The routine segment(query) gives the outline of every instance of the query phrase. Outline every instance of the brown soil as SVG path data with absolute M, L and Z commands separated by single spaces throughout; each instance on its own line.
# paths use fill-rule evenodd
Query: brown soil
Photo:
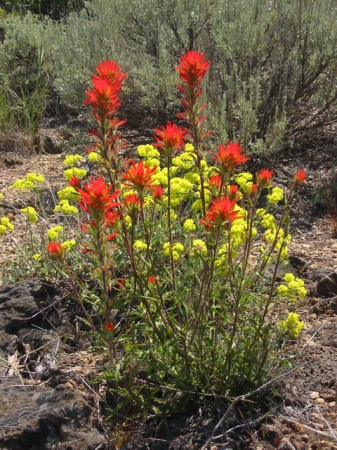
M 323 297 L 317 294 L 317 281 L 337 270 L 337 241 L 332 234 L 331 221 L 324 217 L 317 217 L 319 206 L 315 199 L 317 190 L 324 185 L 324 177 L 328 176 L 335 162 L 331 155 L 324 160 L 313 151 L 289 153 L 266 167 L 274 169 L 276 182 L 282 185 L 296 169 L 304 168 L 308 170 L 308 180 L 296 205 L 292 229 L 293 240 L 291 246 L 292 264 L 306 281 L 310 294 L 300 304 L 298 310 L 306 328 L 299 341 L 294 343 L 287 348 L 295 368 L 277 387 L 282 396 L 268 399 L 259 394 L 252 399 L 261 409 L 252 413 L 247 406 L 247 402 L 243 400 L 234 404 L 231 411 L 227 412 L 228 405 L 197 405 L 195 410 L 178 417 L 170 418 L 167 423 L 151 418 L 133 429 L 113 429 L 105 422 L 100 409 L 97 405 L 97 418 L 111 442 L 104 448 L 119 449 L 202 449 L 213 432 L 215 437 L 208 444 L 207 449 L 233 449 L 237 448 L 264 449 L 337 449 L 337 292 L 332 291 Z M 0 156 L 0 191 L 3 195 L 3 209 L 15 225 L 15 232 L 0 237 L 0 263 L 3 273 L 2 285 L 6 284 L 6 262 L 18 263 L 20 257 L 17 251 L 22 241 L 28 239 L 24 220 L 18 210 L 26 203 L 32 201 L 28 194 L 11 189 L 12 183 L 29 172 L 44 173 L 49 190 L 64 185 L 62 155 L 1 151 Z M 89 367 L 96 366 L 101 357 L 90 353 L 83 348 L 70 355 L 66 352 L 60 353 L 59 366 L 63 364 L 66 375 L 62 382 L 75 383 L 85 391 L 91 388 Z M 69 369 L 78 374 L 76 379 L 68 374 Z M 51 212 L 49 219 L 54 220 Z

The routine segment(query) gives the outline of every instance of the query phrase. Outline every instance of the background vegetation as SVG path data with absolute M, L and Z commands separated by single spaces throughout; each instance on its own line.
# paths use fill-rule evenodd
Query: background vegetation
M 209 101 L 210 128 L 218 131 L 212 136 L 216 140 L 238 140 L 251 152 L 268 154 L 279 150 L 293 141 L 312 132 L 321 132 L 336 118 L 337 22 L 337 3 L 333 0 L 181 0 L 130 0 L 127 4 L 121 0 L 94 0 L 83 2 L 79 0 L 33 1 L 0 1 L 1 13 L 0 73 L 0 127 L 3 132 L 16 128 L 27 130 L 34 136 L 41 125 L 44 117 L 60 113 L 59 104 L 74 113 L 81 111 L 85 91 L 97 62 L 108 58 L 117 60 L 129 75 L 124 92 L 125 115 L 131 123 L 138 115 L 147 116 L 150 112 L 165 119 L 179 104 L 175 86 L 178 80 L 171 68 L 177 64 L 179 55 L 190 49 L 204 51 L 211 64 L 206 90 Z

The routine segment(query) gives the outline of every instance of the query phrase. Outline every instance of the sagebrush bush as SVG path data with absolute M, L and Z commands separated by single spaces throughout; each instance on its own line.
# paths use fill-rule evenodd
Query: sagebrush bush
M 90 163 L 95 163 L 98 176 L 85 179 L 87 172 L 80 166 L 83 156 L 75 154 L 66 156 L 64 176 L 70 185 L 57 192 L 59 202 L 54 208 L 60 223 L 46 230 L 47 221 L 30 205 L 21 209 L 31 230 L 29 268 L 69 281 L 72 296 L 82 308 L 82 320 L 91 331 L 94 343 L 111 357 L 105 374 L 115 398 L 117 411 L 126 405 L 141 413 L 173 410 L 181 408 L 180 400 L 201 395 L 236 395 L 258 386 L 280 370 L 279 342 L 287 338 L 298 338 L 304 325 L 294 311 L 297 299 L 306 296 L 304 282 L 286 270 L 281 284 L 278 280 L 280 263 L 286 268 L 291 236 L 289 226 L 291 204 L 297 189 L 306 180 L 304 169 L 294 173 L 287 190 L 273 186 L 272 171 L 263 169 L 255 175 L 237 169 L 250 159 L 239 143 L 220 144 L 207 160 L 210 132 L 206 129 L 201 85 L 211 65 L 202 52 L 188 51 L 180 60 L 177 67 L 182 111 L 178 116 L 187 123 L 186 129 L 171 122 L 154 130 L 154 144 L 140 145 L 138 149 L 139 160 L 126 160 L 120 151 L 126 146 L 119 131 L 126 121 L 117 118 L 121 104 L 119 97 L 126 75 L 116 62 L 107 60 L 98 64 L 85 100 L 92 108 L 96 127 L 88 132 L 97 139 L 88 150 Z M 30 173 L 13 185 L 14 189 L 35 191 L 38 199 L 45 179 L 41 174 Z M 14 231 L 11 222 L 5 217 L 1 219 L 2 234 Z M 258 202 L 267 190 L 265 207 L 258 207 Z
M 97 63 L 105 58 L 118 58 L 130 75 L 126 85 L 126 98 L 132 98 L 133 108 L 156 107 L 156 111 L 171 110 L 179 105 L 171 70 L 179 54 L 197 47 L 205 52 L 211 63 L 211 68 L 205 88 L 210 107 L 209 126 L 215 130 L 214 141 L 221 139 L 238 139 L 252 153 L 271 152 L 312 130 L 322 130 L 327 122 L 335 119 L 337 95 L 335 85 L 335 67 L 337 60 L 337 6 L 334 0 L 317 0 L 301 1 L 239 0 L 208 2 L 197 0 L 193 3 L 180 0 L 173 3 L 156 0 L 145 4 L 130 0 L 126 5 L 124 1 L 92 0 L 81 11 L 70 13 L 64 21 L 37 20 L 31 15 L 6 19 L 4 40 L 0 47 L 0 60 L 3 78 L 10 78 L 17 85 L 31 83 L 38 70 L 44 71 L 66 105 L 80 109 L 83 101 L 83 92 Z

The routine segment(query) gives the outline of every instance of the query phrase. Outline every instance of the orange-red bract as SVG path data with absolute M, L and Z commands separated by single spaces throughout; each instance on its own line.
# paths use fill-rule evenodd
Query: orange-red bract
M 163 187 L 159 186 L 157 186 L 153 189 L 152 194 L 153 198 L 158 201 L 162 199 L 164 194 L 164 190 Z
M 187 132 L 187 130 L 169 122 L 166 126 L 164 126 L 160 129 L 155 129 L 156 135 L 154 135 L 154 138 L 157 142 L 153 145 L 163 150 L 167 155 L 171 156 L 173 155 L 182 148 L 184 141 L 184 137 Z
M 294 185 L 297 186 L 305 182 L 306 178 L 306 171 L 302 169 L 302 170 L 297 171 L 293 176 Z
M 78 189 L 78 193 L 82 196 L 79 200 L 79 205 L 82 210 L 90 214 L 96 213 L 100 211 L 106 214 L 114 208 L 121 205 L 115 201 L 119 194 L 119 191 L 116 191 L 110 194 L 111 186 L 107 186 L 105 182 L 101 176 L 95 180 L 92 176 L 89 181 L 82 189 Z
M 113 331 L 114 327 L 114 324 L 111 322 L 109 322 L 105 324 L 104 327 L 105 331 Z
M 114 114 L 118 109 L 120 105 L 116 91 L 108 79 L 96 77 L 92 79 L 93 85 L 89 91 L 85 91 L 87 98 L 83 104 L 91 104 L 91 105 L 99 116 L 108 115 Z
M 56 242 L 50 242 L 46 247 L 46 249 L 52 256 L 57 257 L 62 257 L 64 253 L 64 249 L 60 243 Z
M 152 175 L 156 170 L 158 166 L 152 167 L 144 164 L 144 161 L 140 161 L 136 163 L 132 160 L 129 167 L 126 170 L 125 174 L 121 174 L 121 178 L 127 181 L 124 184 L 135 189 L 139 192 L 141 192 L 146 188 L 153 189 L 153 182 Z
M 259 188 L 262 188 L 267 186 L 271 184 L 272 181 L 271 178 L 273 174 L 273 171 L 270 171 L 266 169 L 264 169 L 257 173 L 257 184 Z
M 232 171 L 237 165 L 242 164 L 249 160 L 246 154 L 243 152 L 240 143 L 228 142 L 225 147 L 221 144 L 219 145 L 219 149 L 217 154 L 213 158 L 215 162 L 219 164 L 222 171 Z
M 121 89 L 123 81 L 127 76 L 122 70 L 118 63 L 114 61 L 107 60 L 102 62 L 97 65 L 96 70 L 99 76 L 106 79 L 113 85 L 115 90 L 118 91 Z M 94 74 L 93 79 L 99 77 L 95 75 Z
M 179 65 L 175 67 L 179 74 L 180 79 L 191 87 L 195 87 L 199 85 L 205 76 L 210 65 L 209 61 L 205 59 L 205 54 L 197 51 L 189 51 L 180 57 Z
M 234 207 L 236 203 L 236 199 L 231 201 L 228 197 L 218 197 L 213 200 L 209 209 L 206 214 L 206 219 L 198 219 L 206 228 L 210 229 L 214 227 L 218 227 L 227 222 L 231 222 L 235 220 L 240 219 L 239 212 L 234 210 Z

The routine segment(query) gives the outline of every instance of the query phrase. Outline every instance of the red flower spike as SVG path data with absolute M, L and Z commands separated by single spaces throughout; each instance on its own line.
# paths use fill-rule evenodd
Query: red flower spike
M 62 258 L 64 254 L 64 249 L 60 243 L 56 242 L 51 242 L 46 246 L 46 250 L 50 253 L 51 256 L 55 257 Z
M 119 233 L 115 232 L 111 234 L 106 237 L 107 242 L 108 241 L 111 241 L 115 239 L 118 235 L 118 234 Z
M 122 183 L 135 189 L 139 192 L 142 192 L 146 188 L 153 189 L 152 181 L 152 174 L 156 171 L 157 167 L 156 166 L 151 168 L 150 166 L 144 164 L 144 160 L 136 163 L 132 160 L 128 169 L 127 167 L 125 174 L 122 174 L 121 177 L 128 182 Z
M 148 276 L 148 282 L 152 284 L 155 283 L 156 280 L 154 276 L 153 275 L 149 275 L 151 276 Z
M 85 91 L 87 98 L 83 104 L 90 104 L 94 108 L 96 113 L 100 116 L 112 115 L 117 111 L 120 105 L 117 94 L 115 89 L 108 79 L 101 78 L 97 77 L 93 78 L 93 85 L 89 91 Z
M 164 190 L 163 187 L 159 186 L 157 186 L 153 189 L 152 194 L 153 198 L 157 201 L 161 200 L 162 199 L 164 194 Z
M 270 171 L 266 169 L 264 169 L 257 173 L 257 184 L 259 188 L 262 188 L 270 185 L 272 182 L 271 178 L 273 174 L 273 171 Z
M 303 170 L 300 170 L 293 175 L 293 180 L 295 188 L 296 187 L 302 184 L 306 181 L 306 171 L 302 169 Z
M 238 211 L 234 211 L 236 200 L 232 201 L 226 197 L 217 197 L 214 201 L 213 199 L 209 209 L 206 214 L 206 219 L 199 219 L 200 222 L 205 225 L 205 227 L 209 229 L 214 227 L 218 227 L 222 225 L 227 222 L 231 222 L 241 218 Z
M 69 185 L 76 189 L 81 187 L 82 183 L 82 180 L 79 179 L 75 176 L 77 175 L 73 175 L 71 179 L 69 181 Z
M 113 331 L 114 327 L 114 324 L 111 322 L 109 322 L 105 324 L 104 327 L 105 331 L 109 331 L 107 332 Z
M 222 181 L 222 177 L 220 174 L 216 174 L 211 176 L 208 181 L 209 188 L 212 190 L 212 188 L 219 189 L 221 185 Z
M 234 200 L 236 198 L 238 190 L 239 189 L 237 185 L 230 185 L 229 190 L 229 198 L 230 200 Z
M 205 59 L 205 54 L 197 51 L 189 51 L 185 54 L 180 57 L 179 65 L 175 67 L 179 74 L 180 79 L 190 87 L 195 87 L 199 86 L 205 76 L 210 65 L 209 61 Z
M 79 200 L 79 205 L 82 210 L 90 214 L 100 211 L 104 213 L 104 215 L 109 212 L 114 208 L 120 206 L 120 203 L 115 202 L 115 200 L 119 194 L 119 190 L 118 190 L 111 194 L 110 191 L 112 187 L 106 185 L 102 177 L 99 177 L 96 181 L 92 176 L 89 182 L 82 189 L 78 189 L 78 193 L 82 196 Z
M 232 172 L 237 165 L 242 164 L 249 160 L 246 154 L 242 152 L 241 145 L 238 143 L 228 142 L 225 148 L 221 143 L 219 146 L 219 150 L 217 154 L 213 158 L 215 162 L 221 166 L 222 171 L 227 171 Z
M 111 211 L 107 213 L 106 213 L 105 217 L 106 225 L 111 227 L 115 227 L 117 223 L 120 218 L 120 212 L 118 211 Z
M 164 126 L 160 129 L 156 129 L 154 130 L 157 135 L 154 136 L 154 139 L 158 142 L 153 145 L 163 150 L 168 156 L 172 156 L 183 147 L 184 139 L 185 134 L 186 136 L 187 130 L 169 122 L 166 126 Z
M 128 205 L 136 206 L 140 206 L 141 201 L 139 196 L 136 194 L 130 194 L 125 197 L 125 204 Z
M 107 61 L 102 62 L 97 65 L 96 70 L 99 75 L 99 77 L 107 79 L 114 87 L 116 90 L 120 90 L 122 86 L 123 81 L 127 76 L 122 70 L 119 66 L 117 62 L 113 61 L 105 60 Z M 92 78 L 98 78 L 95 74 Z

